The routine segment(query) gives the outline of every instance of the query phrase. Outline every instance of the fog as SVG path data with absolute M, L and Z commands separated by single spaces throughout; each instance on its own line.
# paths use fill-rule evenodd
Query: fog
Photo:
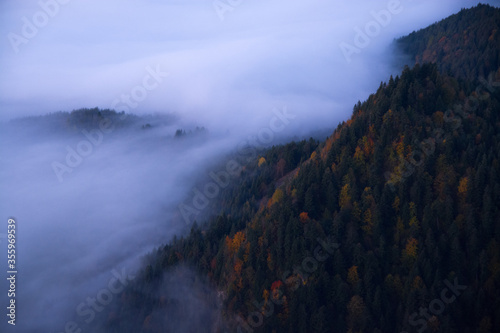
M 84 333 L 90 328 L 75 309 L 89 297 L 95 298 L 123 270 L 132 279 L 143 255 L 187 230 L 186 222 L 179 218 L 178 203 L 189 199 L 197 180 L 208 175 L 227 154 L 243 144 L 269 145 L 335 128 L 340 121 L 347 120 L 355 103 L 366 98 L 384 81 L 402 69 L 395 61 L 400 55 L 391 48 L 392 40 L 478 3 L 471 1 L 419 1 L 401 0 L 395 8 L 386 1 L 245 1 L 219 2 L 195 0 L 189 1 L 81 1 L 44 1 L 0 2 L 0 70 L 0 187 L 0 236 L 6 237 L 7 219 L 13 217 L 17 223 L 17 315 L 15 328 L 6 324 L 5 313 L 0 324 L 1 332 L 63 332 L 67 323 L 73 319 Z M 110 108 L 141 116 L 123 128 L 95 134 L 96 145 L 80 130 L 68 132 L 64 124 L 43 120 L 8 122 L 13 118 L 73 110 L 85 107 Z M 356 42 L 358 28 L 364 31 L 375 19 L 372 11 L 390 13 L 362 46 Z M 53 165 L 68 165 L 68 155 L 80 147 L 85 153 L 70 171 L 58 174 Z M 175 131 L 180 128 L 194 131 L 197 126 L 208 128 L 207 132 L 174 139 Z M 269 128 L 272 132 L 272 139 L 259 143 L 259 133 Z M 0 294 L 4 295 L 9 286 L 2 280 Z M 356 52 L 345 54 L 346 44 L 356 48 Z M 7 253 L 5 238 L 0 238 L 2 252 Z M 9 300 L 3 295 L 0 300 L 3 310 Z M 161 117 L 154 114 L 165 114 L 167 121 L 154 123 Z M 147 122 L 153 125 L 151 129 L 141 129 Z M 5 273 L 7 262 L 3 260 L 0 266 Z
M 389 73 L 398 73 L 388 62 L 387 48 L 393 39 L 430 24 L 475 3 L 471 1 L 417 1 L 401 0 L 396 14 L 391 14 L 390 21 L 371 37 L 368 45 L 352 56 L 351 63 L 347 62 L 339 46 L 343 42 L 354 45 L 356 26 L 363 30 L 374 19 L 370 13 L 387 10 L 389 1 L 352 1 L 348 3 L 337 1 L 233 1 L 234 7 L 217 12 L 212 1 L 192 0 L 187 4 L 183 1 L 73 1 L 64 0 L 68 3 L 54 8 L 54 17 L 35 15 L 42 10 L 37 1 L 1 2 L 0 35 L 5 36 L 1 45 L 0 105 L 3 118 L 96 106 L 123 108 L 125 104 L 117 105 L 112 102 L 142 82 L 147 67 L 158 68 L 170 74 L 136 107 L 135 112 L 175 112 L 195 118 L 208 127 L 246 127 L 257 122 L 273 106 L 290 105 L 311 126 L 320 123 L 334 123 L 347 118 L 356 100 L 366 98 Z M 24 16 L 34 26 L 35 32 L 25 27 Z
M 36 134 L 36 138 L 26 139 L 15 133 L 19 124 L 10 124 L 8 129 L 3 128 L 1 152 L 2 156 L 0 210 L 5 218 L 14 217 L 17 222 L 17 247 L 18 277 L 16 298 L 19 304 L 16 331 L 36 332 L 35 328 L 53 332 L 63 331 L 65 323 L 73 319 L 78 305 L 90 297 L 95 298 L 99 290 L 106 288 L 115 271 L 122 272 L 124 268 L 127 275 L 134 276 L 140 257 L 170 239 L 173 234 L 179 234 L 189 227 L 183 220 L 176 218 L 178 202 L 188 196 L 197 175 L 219 159 L 220 152 L 227 151 L 227 142 L 215 138 L 208 140 L 196 136 L 177 139 L 172 137 L 175 130 L 171 126 L 154 127 L 150 130 L 143 130 L 134 125 L 131 130 L 121 129 L 102 135 L 102 143 L 92 146 L 92 151 L 77 165 L 69 172 L 61 174 L 61 182 L 52 164 L 58 162 L 67 167 L 66 158 L 70 151 L 78 152 L 80 142 L 90 142 L 82 133 Z M 85 328 L 82 316 L 75 316 L 80 319 L 80 328 Z M 8 290 L 7 285 L 1 283 L 3 290 Z M 5 241 L 1 251 L 7 251 Z M 2 262 L 2 268 L 6 270 L 6 262 Z

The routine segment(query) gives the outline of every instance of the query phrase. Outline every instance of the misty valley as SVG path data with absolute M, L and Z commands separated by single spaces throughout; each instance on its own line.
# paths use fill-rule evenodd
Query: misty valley
M 440 332 L 491 333 L 500 331 L 500 10 L 494 0 L 485 4 L 462 1 L 361 1 L 355 4 L 327 3 L 260 3 L 237 1 L 181 4 L 146 1 L 141 5 L 132 1 L 89 4 L 58 0 L 44 0 L 27 4 L 1 4 L 6 54 L 0 56 L 4 77 L 0 82 L 0 258 L 1 332 L 108 333 L 221 332 L 349 332 Z

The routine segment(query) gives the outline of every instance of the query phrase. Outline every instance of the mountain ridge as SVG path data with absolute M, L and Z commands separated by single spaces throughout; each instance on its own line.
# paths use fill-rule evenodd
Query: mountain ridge
M 465 63 L 497 57 L 498 49 L 485 47 L 486 53 L 475 52 L 468 58 L 452 58 L 452 46 L 436 53 L 435 64 L 419 62 L 432 59 L 432 44 L 427 33 L 433 29 L 448 31 L 446 25 L 462 16 L 466 26 L 479 25 L 477 14 L 494 10 L 496 18 L 500 10 L 480 4 L 396 42 L 407 52 L 414 52 L 418 64 L 384 83 L 362 103 L 355 104 L 351 118 L 337 127 L 331 136 L 321 143 L 311 140 L 271 148 L 247 164 L 240 177 L 220 195 L 216 205 L 220 212 L 200 227 L 195 221 L 188 236 L 175 239 L 146 258 L 144 270 L 103 321 L 106 332 L 154 332 L 175 331 L 176 318 L 168 317 L 168 307 L 178 298 L 163 280 L 180 264 L 187 264 L 208 280 L 213 291 L 197 291 L 198 296 L 213 303 L 222 302 L 223 323 L 218 320 L 219 327 L 199 326 L 198 331 L 279 332 L 398 332 L 402 331 L 493 332 L 500 330 L 500 103 L 497 86 L 481 84 L 477 76 L 491 74 L 492 83 L 500 82 L 495 63 L 467 67 Z M 490 35 L 475 35 L 477 45 L 488 45 Z M 409 41 L 419 41 L 413 49 L 405 48 Z M 282 182 L 284 175 L 292 175 L 289 182 Z M 204 318 L 213 323 L 216 314 Z

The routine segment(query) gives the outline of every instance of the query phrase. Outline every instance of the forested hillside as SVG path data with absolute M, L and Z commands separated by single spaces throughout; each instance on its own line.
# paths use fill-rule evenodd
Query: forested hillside
M 492 71 L 496 71 L 500 66 L 500 9 L 481 4 L 470 9 L 463 9 L 462 11 L 424 29 L 420 30 L 402 38 L 397 41 L 398 46 L 417 63 L 423 63 L 428 62 L 437 63 L 439 70 L 446 73 L 473 81 L 478 80 L 480 76 L 487 77 Z
M 186 321 L 182 306 L 172 318 L 171 311 L 179 301 L 165 277 L 178 274 L 178 267 L 190 267 L 207 280 L 191 279 L 187 282 L 198 295 L 214 308 L 220 307 L 222 315 L 207 314 L 205 331 L 261 332 L 499 332 L 500 328 L 500 96 L 498 89 L 498 35 L 488 22 L 491 18 L 498 25 L 498 9 L 481 5 L 453 16 L 402 40 L 418 62 L 437 62 L 406 68 L 398 77 L 392 77 L 364 102 L 355 105 L 352 118 L 338 126 L 324 142 L 306 141 L 271 148 L 245 164 L 240 177 L 220 195 L 215 208 L 221 212 L 200 226 L 194 224 L 189 235 L 176 239 L 147 258 L 143 271 L 103 320 L 107 332 L 174 332 L 176 319 Z M 492 82 L 480 83 L 476 76 L 492 73 Z M 459 48 L 446 43 L 450 40 Z
M 135 115 L 131 113 L 119 112 L 108 109 L 101 109 L 97 108 L 86 108 L 80 109 L 69 112 L 60 111 L 40 116 L 31 116 L 13 119 L 9 122 L 14 125 L 31 130 L 46 130 L 59 133 L 73 133 L 81 134 L 81 130 L 90 130 L 98 128 L 112 129 L 140 128 L 145 129 L 160 125 L 164 126 L 173 124 L 175 119 L 175 115 L 161 115 L 157 114 L 147 115 Z M 9 127 L 9 123 L 5 123 L 7 130 Z

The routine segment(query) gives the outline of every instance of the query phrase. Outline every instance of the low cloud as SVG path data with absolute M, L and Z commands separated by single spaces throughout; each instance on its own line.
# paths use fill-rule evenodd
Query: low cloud
M 160 2 L 109 1 L 105 3 L 94 1 L 67 1 L 49 21 L 25 44 L 20 44 L 17 54 L 7 36 L 11 32 L 22 36 L 24 18 L 35 24 L 36 14 L 44 10 L 37 1 L 3 5 L 0 35 L 4 36 L 0 61 L 3 74 L 0 80 L 0 103 L 3 117 L 98 106 L 102 108 L 110 107 L 115 96 L 125 93 L 143 77 L 145 67 L 157 64 L 171 75 L 161 87 L 152 92 L 137 111 L 145 113 L 160 111 L 175 112 L 213 128 L 240 128 L 252 123 L 271 107 L 286 104 L 297 111 L 310 128 L 326 122 L 332 125 L 347 118 L 356 100 L 366 98 L 389 73 L 397 73 L 400 69 L 392 67 L 387 47 L 393 39 L 434 22 L 470 5 L 470 1 L 397 1 L 400 9 L 360 53 L 353 56 L 348 64 L 339 46 L 342 42 L 353 44 L 357 28 L 363 29 L 373 19 L 372 13 L 387 9 L 391 1 L 355 1 L 350 3 L 314 1 L 292 3 L 283 1 L 224 1 L 238 5 L 225 12 L 222 22 L 211 1 L 192 0 L 188 5 L 180 1 Z M 42 0 L 41 3 L 58 2 L 54 0 Z

